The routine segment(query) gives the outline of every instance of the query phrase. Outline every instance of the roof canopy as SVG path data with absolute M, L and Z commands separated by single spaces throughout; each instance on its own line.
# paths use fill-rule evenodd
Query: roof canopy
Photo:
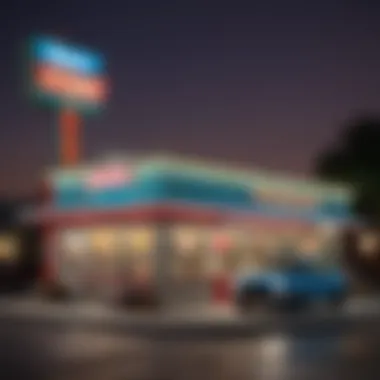
M 271 193 L 288 193 L 294 196 L 306 196 L 318 198 L 328 198 L 345 201 L 349 201 L 352 197 L 352 189 L 348 186 L 326 182 L 310 178 L 275 172 L 236 166 L 230 164 L 170 155 L 137 155 L 113 155 L 91 163 L 83 164 L 73 169 L 58 168 L 49 171 L 49 177 L 54 180 L 65 181 L 71 181 L 76 178 L 83 178 L 87 174 L 107 165 L 117 165 L 127 168 L 131 168 L 142 175 L 150 173 L 174 173 L 193 178 L 203 178 L 208 180 L 240 185 L 248 188 Z

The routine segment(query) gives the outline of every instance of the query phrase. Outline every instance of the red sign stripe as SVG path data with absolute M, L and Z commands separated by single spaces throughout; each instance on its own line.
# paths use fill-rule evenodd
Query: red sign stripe
M 54 95 L 99 103 L 105 101 L 107 94 L 107 88 L 105 79 L 98 77 L 91 77 L 81 76 L 63 69 L 47 65 L 40 65 L 36 68 L 34 80 L 37 86 L 43 90 Z

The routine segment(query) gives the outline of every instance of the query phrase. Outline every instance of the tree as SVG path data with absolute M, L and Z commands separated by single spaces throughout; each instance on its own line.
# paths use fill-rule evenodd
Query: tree
M 355 193 L 354 210 L 362 217 L 368 221 L 375 224 L 380 224 L 380 116 L 378 117 L 359 117 L 349 121 L 340 134 L 334 145 L 325 150 L 317 157 L 315 170 L 317 175 L 324 179 L 333 180 L 352 185 Z
M 379 232 L 380 222 L 380 116 L 366 116 L 351 119 L 344 127 L 335 144 L 324 151 L 317 157 L 315 170 L 317 175 L 322 178 L 349 184 L 353 187 L 355 199 L 353 207 L 357 214 L 372 227 Z M 343 250 L 345 261 L 353 273 L 367 284 L 380 286 L 380 247 L 370 260 L 361 251 L 358 234 L 349 232 L 345 238 Z

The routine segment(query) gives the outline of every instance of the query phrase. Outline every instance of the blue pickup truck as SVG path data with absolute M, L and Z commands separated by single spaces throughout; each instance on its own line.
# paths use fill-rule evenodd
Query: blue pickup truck
M 244 309 L 263 305 L 276 308 L 297 309 L 302 309 L 314 303 L 324 303 L 333 306 L 342 304 L 344 301 L 348 292 L 349 284 L 346 276 L 340 268 L 319 268 L 306 263 L 296 263 L 290 266 L 276 270 L 243 276 L 237 279 L 235 292 L 237 305 Z

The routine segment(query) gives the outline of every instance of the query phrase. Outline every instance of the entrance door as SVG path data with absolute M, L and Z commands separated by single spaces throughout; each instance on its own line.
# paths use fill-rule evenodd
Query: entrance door
M 59 280 L 62 285 L 68 292 L 70 296 L 76 297 L 81 296 L 86 292 L 88 267 L 90 252 L 88 239 L 88 235 L 83 231 L 77 230 L 70 230 L 62 232 L 59 246 L 60 250 L 58 264 L 58 272 Z
M 91 233 L 92 237 L 91 252 L 91 256 L 87 266 L 89 283 L 89 296 L 94 298 L 107 299 L 113 298 L 115 296 L 117 268 L 118 266 L 117 258 L 118 254 L 117 239 L 118 230 L 114 228 L 96 228 Z
M 113 235 L 111 230 L 75 230 L 73 231 L 67 231 L 62 234 L 59 271 L 60 281 L 73 297 L 98 298 L 110 297 L 114 291 L 115 282 L 116 252 L 113 242 Z
M 168 288 L 165 292 L 168 296 L 169 303 L 180 306 L 183 305 L 188 306 L 205 304 L 210 302 L 211 296 L 211 283 L 205 271 L 205 251 L 200 247 L 195 247 L 194 249 L 183 252 L 175 252 L 176 256 L 174 262 L 175 266 L 170 280 L 167 286 Z

